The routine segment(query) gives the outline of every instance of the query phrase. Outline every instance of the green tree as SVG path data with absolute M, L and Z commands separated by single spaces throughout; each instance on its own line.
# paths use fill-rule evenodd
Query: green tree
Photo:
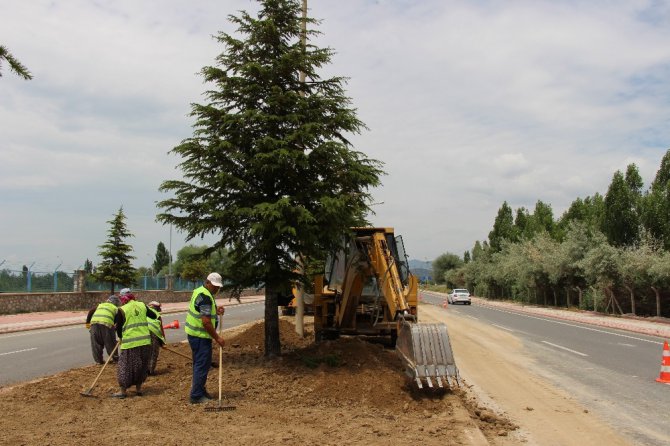
M 5 61 L 9 63 L 10 69 L 18 75 L 26 80 L 32 79 L 32 75 L 27 68 L 18 61 L 5 46 L 0 45 L 0 68 L 2 67 L 2 62 Z M 0 78 L 3 75 L 0 69 Z
M 667 217 L 670 215 L 670 150 L 668 150 L 662 159 L 660 166 L 652 183 L 650 189 L 642 199 L 641 210 L 641 216 L 642 222 L 646 230 L 657 240 L 661 243 L 665 250 L 670 250 L 670 218 Z
M 91 274 L 93 271 L 93 262 L 87 258 L 84 263 L 84 270 L 87 274 Z
M 182 266 L 181 273 L 181 277 L 189 281 L 194 282 L 204 279 L 210 271 L 209 270 L 208 263 L 206 259 L 200 258 L 191 258 L 185 262 Z
M 478 260 L 481 255 L 483 251 L 482 245 L 479 240 L 477 240 L 474 245 L 472 251 L 472 260 L 474 261 Z
M 173 273 L 179 276 L 183 276 L 183 272 L 186 264 L 195 260 L 204 259 L 207 257 L 206 252 L 209 246 L 201 245 L 188 244 L 179 249 L 176 254 L 176 259 L 173 265 Z M 207 274 L 195 280 L 204 280 Z
M 463 256 L 463 262 L 466 263 L 470 262 L 471 260 L 471 255 L 469 250 L 465 250 Z
M 216 38 L 225 49 L 216 59 L 217 65 L 203 68 L 202 75 L 214 87 L 205 93 L 209 103 L 192 105 L 192 114 L 196 119 L 194 134 L 171 151 L 184 159 L 180 164 L 185 180 L 164 181 L 160 191 L 174 193 L 174 197 L 158 203 L 164 211 L 157 216 L 159 221 L 172 224 L 186 233 L 188 239 L 214 233 L 221 238 L 208 249 L 230 248 L 232 260 L 240 273 L 234 276 L 232 286 L 241 287 L 262 283 L 265 287 L 265 356 L 272 357 L 280 354 L 277 302 L 277 294 L 298 277 L 296 255 L 320 258 L 325 250 L 335 249 L 351 226 L 363 224 L 372 199 L 369 189 L 380 184 L 381 163 L 353 150 L 346 135 L 359 133 L 364 129 L 343 89 L 345 79 L 341 77 L 322 79 L 317 70 L 330 62 L 333 51 L 316 47 L 307 41 L 316 31 L 305 32 L 305 44 L 301 40 L 301 4 L 296 0 L 262 0 L 256 18 L 245 12 L 229 17 L 241 38 L 222 32 Z M 301 83 L 299 72 L 305 73 L 306 81 Z M 307 24 L 315 24 L 314 19 L 306 19 Z
M 512 210 L 506 201 L 505 201 L 499 209 L 495 219 L 492 231 L 489 234 L 489 242 L 490 248 L 495 252 L 502 250 L 502 243 L 504 240 L 515 241 L 515 231 L 513 225 L 513 217 Z
M 125 239 L 134 236 L 128 231 L 125 221 L 126 217 L 122 206 L 112 220 L 108 221 L 110 227 L 107 240 L 103 245 L 99 246 L 100 250 L 98 254 L 102 258 L 102 262 L 98 265 L 94 277 L 101 282 L 109 282 L 111 285 L 111 293 L 114 293 L 115 284 L 119 284 L 129 286 L 134 283 L 135 273 L 135 269 L 131 264 L 131 260 L 136 258 L 130 254 L 133 249 L 131 245 L 125 243 Z
M 154 274 L 158 274 L 161 270 L 169 265 L 170 261 L 170 254 L 163 243 L 164 242 L 159 242 L 156 249 L 155 258 L 152 264 Z
M 651 283 L 650 285 L 655 294 L 656 302 L 656 316 L 660 317 L 662 316 L 661 299 L 661 289 L 670 287 L 670 252 L 664 251 L 655 257 L 653 262 L 648 272 Z
M 463 262 L 458 255 L 451 253 L 446 253 L 437 257 L 432 263 L 432 271 L 433 277 L 436 283 L 444 283 L 447 281 L 446 277 L 446 273 L 451 270 L 456 269 L 462 266 Z M 447 285 L 454 285 L 451 283 Z
M 639 197 L 642 193 L 643 181 L 639 172 L 639 170 L 635 163 L 630 163 L 627 167 L 624 179 L 629 189 L 634 195 Z
M 515 239 L 518 240 L 526 239 L 531 237 L 531 217 L 527 209 L 522 206 L 517 209 L 514 221 Z
M 634 245 L 639 239 L 639 228 L 640 224 L 638 210 L 638 204 L 634 193 L 630 188 L 621 171 L 616 171 L 611 182 L 605 198 L 605 217 L 603 223 L 603 233 L 607 236 L 608 240 L 612 245 L 621 247 Z
M 555 231 L 554 228 L 554 223 L 553 212 L 551 206 L 539 200 L 536 203 L 530 224 L 531 228 L 531 234 L 534 235 L 543 231 L 546 231 L 549 235 L 553 236 Z

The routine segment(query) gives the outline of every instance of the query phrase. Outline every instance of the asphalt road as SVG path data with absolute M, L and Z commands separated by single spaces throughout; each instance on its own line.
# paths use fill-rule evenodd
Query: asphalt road
M 89 334 L 82 323 L 78 325 L 48 329 L 26 331 L 0 335 L 0 386 L 5 386 L 68 370 L 74 368 L 93 364 Z M 223 321 L 223 329 L 230 328 L 263 318 L 264 314 L 264 301 L 227 306 Z M 180 328 L 165 330 L 168 344 L 185 341 L 186 337 L 183 327 L 186 312 L 163 314 L 163 324 L 167 325 L 175 320 L 179 320 Z M 105 352 L 104 359 L 108 357 Z
M 660 370 L 663 338 L 559 320 L 497 308 L 473 304 L 469 306 L 461 305 L 449 305 L 446 310 L 504 330 L 520 338 L 534 361 L 535 371 L 567 391 L 588 408 L 599 413 L 615 427 L 638 444 L 662 446 L 670 433 L 670 386 L 655 382 Z M 444 297 L 422 292 L 424 303 L 441 305 Z

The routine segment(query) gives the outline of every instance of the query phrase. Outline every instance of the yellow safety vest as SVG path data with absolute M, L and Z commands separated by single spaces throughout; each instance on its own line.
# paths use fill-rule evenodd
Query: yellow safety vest
M 118 311 L 118 307 L 110 302 L 103 302 L 98 305 L 90 321 L 91 324 L 101 324 L 111 328 L 114 324 L 114 320 L 116 315 Z
M 202 293 L 209 297 L 211 300 L 211 308 L 210 317 L 215 328 L 216 328 L 216 303 L 209 290 L 206 287 L 202 286 L 193 291 L 185 324 L 185 332 L 189 335 L 202 338 L 211 339 L 211 337 L 204 328 L 202 321 L 202 315 L 195 311 L 195 301 L 197 296 Z
M 151 319 L 147 318 L 148 327 L 151 333 L 155 335 L 165 344 L 165 339 L 163 333 L 161 325 L 160 314 L 157 310 L 153 310 L 157 315 L 157 319 Z
M 121 307 L 125 316 L 125 322 L 122 331 L 122 338 L 121 349 L 129 349 L 145 345 L 150 345 L 151 341 L 149 329 L 146 316 L 147 308 L 143 303 L 132 300 Z

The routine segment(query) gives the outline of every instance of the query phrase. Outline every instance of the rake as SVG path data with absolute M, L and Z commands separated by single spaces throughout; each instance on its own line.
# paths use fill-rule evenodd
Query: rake
M 205 407 L 204 411 L 208 412 L 231 411 L 236 409 L 236 406 L 223 406 L 222 403 L 222 348 L 223 347 L 219 346 L 219 361 L 218 374 L 219 372 L 218 381 L 218 405 L 216 406 Z M 219 335 L 223 334 L 222 333 L 222 318 L 223 317 L 219 316 Z
M 97 397 L 94 395 L 90 393 L 93 389 L 104 370 L 112 358 L 114 354 L 118 348 L 121 342 L 120 338 L 116 344 L 112 352 L 103 366 L 95 379 L 88 390 L 79 393 L 83 396 L 86 397 Z
M 189 356 L 177 351 L 167 347 L 163 345 L 162 348 L 163 349 L 180 356 L 190 361 L 192 361 L 192 358 Z

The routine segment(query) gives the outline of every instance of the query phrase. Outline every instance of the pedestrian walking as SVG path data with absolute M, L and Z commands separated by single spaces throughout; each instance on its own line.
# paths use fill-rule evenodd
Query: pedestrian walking
M 120 303 L 120 298 L 112 294 L 106 301 L 99 304 L 90 309 L 87 315 L 86 322 L 86 326 L 89 330 L 91 348 L 94 361 L 98 364 L 103 364 L 103 350 L 104 348 L 110 356 L 114 351 L 112 361 L 118 361 L 118 352 L 114 352 L 116 343 L 116 336 L 114 322 Z
M 217 315 L 223 315 L 225 311 L 223 306 L 217 306 L 214 297 L 222 285 L 222 279 L 219 273 L 213 272 L 208 275 L 204 285 L 194 290 L 190 301 L 185 324 L 185 330 L 192 352 L 193 374 L 190 395 L 190 403 L 195 404 L 204 403 L 212 399 L 206 389 L 207 376 L 212 363 L 212 344 L 213 340 L 223 348 L 225 341 L 217 332 Z
M 147 320 L 151 338 L 151 353 L 148 368 L 148 375 L 155 375 L 155 371 L 161 347 L 166 344 L 161 314 L 161 302 L 153 301 L 148 304 L 148 307 L 154 311 L 157 315 L 157 319 L 149 319 Z
M 148 367 L 151 354 L 151 337 L 148 324 L 148 319 L 157 319 L 158 315 L 145 304 L 137 301 L 132 293 L 130 291 L 123 293 L 121 299 L 121 305 L 115 319 L 117 335 L 121 340 L 120 352 L 117 370 L 117 379 L 120 391 L 111 395 L 116 398 L 126 398 L 128 388 L 134 385 L 137 396 L 143 396 L 142 386 L 148 374 Z

